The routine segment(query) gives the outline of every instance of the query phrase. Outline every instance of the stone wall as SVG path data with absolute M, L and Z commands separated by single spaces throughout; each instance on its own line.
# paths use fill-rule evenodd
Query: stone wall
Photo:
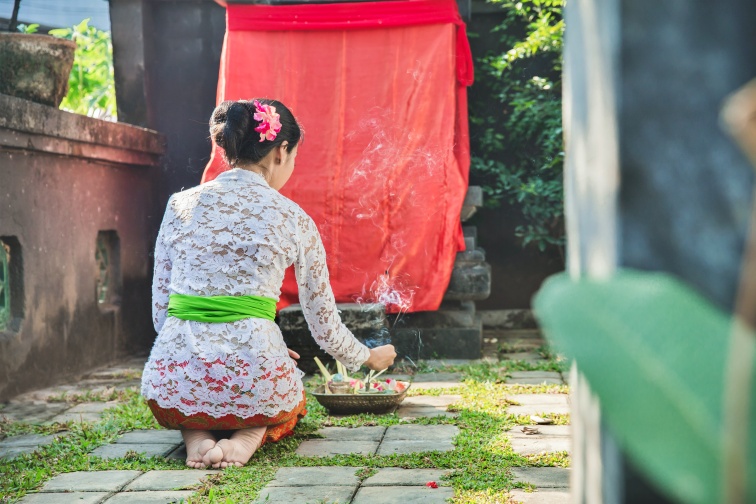
M 46 385 L 113 360 L 122 353 L 148 349 L 154 337 L 150 312 L 151 251 L 162 213 L 156 205 L 154 178 L 164 149 L 162 137 L 154 132 L 127 125 L 96 120 L 0 94 L 0 253 L 8 278 L 0 278 L 6 289 L 0 296 L 0 401 L 24 391 Z

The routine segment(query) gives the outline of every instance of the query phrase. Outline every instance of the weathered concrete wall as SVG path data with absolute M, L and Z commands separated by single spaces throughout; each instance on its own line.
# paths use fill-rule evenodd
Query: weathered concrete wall
M 23 391 L 48 385 L 52 382 L 115 359 L 122 352 L 148 349 L 154 337 L 150 313 L 151 251 L 162 213 L 157 209 L 153 181 L 164 146 L 162 137 L 151 131 L 122 124 L 110 123 L 72 114 L 0 94 L 0 240 L 11 245 L 11 271 L 22 260 L 21 274 L 11 279 L 15 319 L 8 329 L 0 333 L 0 401 Z M 115 231 L 120 243 L 118 271 L 112 271 L 110 302 L 99 304 L 96 297 L 97 266 L 96 243 L 100 231 Z M 22 299 L 13 298 L 22 292 Z

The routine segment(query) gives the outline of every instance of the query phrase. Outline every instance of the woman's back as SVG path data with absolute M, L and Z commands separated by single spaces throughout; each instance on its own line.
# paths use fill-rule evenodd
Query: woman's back
M 295 204 L 268 186 L 262 176 L 250 171 L 235 169 L 224 173 L 212 182 L 175 194 L 168 204 L 173 216 L 165 221 L 161 235 L 172 266 L 170 288 L 172 293 L 208 296 L 231 295 L 254 295 L 278 299 L 285 270 L 295 261 L 299 242 L 298 223 L 304 213 Z

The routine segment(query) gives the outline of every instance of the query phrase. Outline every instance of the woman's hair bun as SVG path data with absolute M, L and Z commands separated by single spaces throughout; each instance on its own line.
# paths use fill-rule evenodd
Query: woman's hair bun
M 223 148 L 229 161 L 235 162 L 239 159 L 239 155 L 248 133 L 252 119 L 251 112 L 244 102 L 224 101 L 215 109 L 212 116 L 210 129 L 213 139 L 217 145 Z
M 291 111 L 279 101 L 266 99 L 255 100 L 225 101 L 218 105 L 212 114 L 210 121 L 210 131 L 211 137 L 216 144 L 224 150 L 226 159 L 230 166 L 235 166 L 241 162 L 256 163 L 265 157 L 271 150 L 285 141 L 289 152 L 296 146 L 301 137 L 301 130 Z M 260 141 L 260 134 L 253 129 L 260 124 L 253 117 L 256 110 L 255 101 L 262 104 L 274 106 L 281 122 L 281 129 L 274 140 Z

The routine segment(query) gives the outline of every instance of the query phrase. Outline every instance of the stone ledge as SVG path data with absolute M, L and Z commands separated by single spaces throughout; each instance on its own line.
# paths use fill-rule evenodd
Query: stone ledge
M 165 153 L 165 137 L 154 131 L 122 123 L 110 122 L 64 111 L 18 98 L 0 94 L 0 145 L 12 148 L 45 152 L 132 165 L 158 166 L 160 157 Z

